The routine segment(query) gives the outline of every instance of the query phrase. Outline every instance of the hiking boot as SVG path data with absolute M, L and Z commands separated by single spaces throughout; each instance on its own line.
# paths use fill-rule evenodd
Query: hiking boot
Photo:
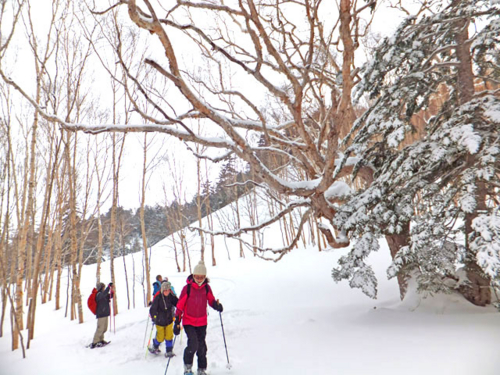
M 192 365 L 189 365 L 185 364 L 184 367 L 184 375 L 194 375 L 194 374 L 192 370 Z
M 173 347 L 170 347 L 166 349 L 165 357 L 168 358 L 170 358 L 176 355 L 173 352 Z
M 197 375 L 207 375 L 206 369 L 201 369 L 200 367 L 197 371 Z

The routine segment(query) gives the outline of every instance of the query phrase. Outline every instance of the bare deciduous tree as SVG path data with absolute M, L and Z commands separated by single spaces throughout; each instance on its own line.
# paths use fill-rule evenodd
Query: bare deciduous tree
M 175 86 L 191 108 L 183 114 L 169 113 L 168 107 L 158 107 L 158 112 L 163 118 L 147 117 L 141 107 L 135 109 L 156 126 L 126 127 L 128 131 L 158 131 L 173 135 L 181 139 L 221 150 L 223 155 L 235 155 L 247 162 L 259 180 L 263 181 L 273 190 L 294 201 L 292 206 L 279 204 L 280 210 L 268 223 L 276 221 L 295 208 L 308 207 L 301 220 L 306 220 L 310 214 L 327 221 L 319 227 L 332 247 L 343 247 L 349 245 L 345 234 L 334 235 L 332 221 L 339 198 L 328 193 L 331 187 L 352 171 L 352 166 L 344 165 L 343 170 L 334 177 L 336 159 L 339 151 L 338 140 L 351 126 L 355 117 L 350 95 L 356 82 L 354 54 L 370 22 L 361 22 L 360 15 L 374 7 L 375 1 L 360 5 L 348 0 L 340 1 L 338 10 L 316 1 L 295 2 L 289 9 L 280 3 L 255 2 L 237 3 L 230 5 L 181 1 L 167 13 L 166 18 L 161 18 L 150 1 L 144 0 L 142 8 L 135 0 L 126 2 L 130 18 L 139 28 L 146 29 L 160 41 L 168 62 L 168 69 L 161 60 L 147 59 L 143 60 Z M 213 78 L 204 81 L 194 72 L 180 65 L 180 51 L 174 43 L 188 41 L 199 48 L 199 53 Z M 238 70 L 246 74 L 245 82 L 253 89 L 258 87 L 270 97 L 283 104 L 272 109 L 278 112 L 280 121 L 276 121 L 261 109 L 262 105 L 244 87 L 232 86 L 227 75 Z M 201 119 L 217 127 L 220 137 L 216 139 L 204 137 L 196 132 L 192 122 Z M 298 231 L 290 234 L 289 244 L 281 249 L 273 249 L 272 253 L 280 257 L 296 244 L 302 233 Z M 301 182 L 280 172 L 286 166 L 302 171 L 308 183 Z M 124 131 L 120 126 L 94 127 L 68 126 L 73 130 L 93 131 Z M 279 155 L 282 161 L 276 172 L 269 170 L 264 154 Z M 208 23 L 198 18 L 208 14 L 214 16 L 221 28 L 205 27 Z M 246 138 L 244 133 L 265 141 L 261 147 Z M 145 93 L 152 89 L 136 81 L 139 91 Z M 289 12 L 301 10 L 304 17 L 294 18 Z M 145 94 L 144 98 L 155 105 L 152 98 Z M 330 12 L 338 17 L 322 17 Z M 229 28 L 234 31 L 231 35 L 223 31 Z M 242 228 L 240 233 L 248 232 L 251 228 Z M 336 53 L 335 48 L 341 48 L 341 54 Z M 369 170 L 365 179 L 370 180 Z
M 344 247 L 349 243 L 344 233 L 334 237 L 332 220 L 339 197 L 329 194 L 329 189 L 343 177 L 352 172 L 352 165 L 344 164 L 340 172 L 334 173 L 337 167 L 335 162 L 339 151 L 338 140 L 351 126 L 355 116 L 351 100 L 352 89 L 356 82 L 354 54 L 371 21 L 363 22 L 359 16 L 375 6 L 375 0 L 362 5 L 348 0 L 340 0 L 338 9 L 316 1 L 295 2 L 292 6 L 286 7 L 279 3 L 256 2 L 252 1 L 230 5 L 181 1 L 162 18 L 149 0 L 142 0 L 143 8 L 134 0 L 115 5 L 125 5 L 131 20 L 140 28 L 147 30 L 160 41 L 169 66 L 165 69 L 162 62 L 149 58 L 144 61 L 175 86 L 190 107 L 184 114 L 177 114 L 175 110 L 158 104 L 147 92 L 154 89 L 153 83 L 135 81 L 136 87 L 145 101 L 154 107 L 162 118 L 150 116 L 136 101 L 136 112 L 155 125 L 135 126 L 77 126 L 47 113 L 33 102 L 41 114 L 69 129 L 91 132 L 108 131 L 156 131 L 174 135 L 180 139 L 222 150 L 224 155 L 234 154 L 249 163 L 256 176 L 274 190 L 286 197 L 297 197 L 291 206 L 280 207 L 280 213 L 268 222 L 274 222 L 295 208 L 308 207 L 303 220 L 310 214 L 326 220 L 330 225 L 321 224 L 320 229 L 333 247 Z M 197 74 L 181 67 L 179 49 L 174 46 L 174 34 L 176 43 L 194 43 L 213 78 L 196 91 L 193 83 L 200 83 Z M 260 109 L 261 105 L 243 88 L 229 85 L 228 72 L 238 70 L 245 73 L 251 89 L 258 88 L 283 104 L 273 109 L 279 112 L 280 121 L 276 121 Z M 302 170 L 309 183 L 299 183 L 289 178 L 285 179 L 268 168 L 263 157 L 265 153 L 279 155 L 285 165 Z M 207 138 L 195 133 L 192 121 L 201 119 L 216 126 L 221 135 L 218 139 Z M 288 246 L 271 252 L 280 256 L 294 246 L 301 233 L 297 232 Z M 206 27 L 207 14 L 215 17 L 221 28 Z M 247 140 L 244 134 L 252 134 L 254 139 L 264 138 L 264 147 Z M 357 174 L 369 181 L 371 177 L 368 169 Z M 124 67 L 130 79 L 135 77 L 128 67 Z M 293 18 L 299 9 L 305 17 Z M 16 84 L 4 76 L 4 80 L 11 84 Z M 224 33 L 231 26 L 232 34 Z M 341 55 L 337 55 L 336 48 L 341 48 Z M 176 22 L 176 14 L 182 22 Z M 242 227 L 242 233 L 250 230 Z
M 338 140 L 351 129 L 356 116 L 351 100 L 352 91 L 358 80 L 354 59 L 355 53 L 368 29 L 374 14 L 375 0 L 360 2 L 349 0 L 327 3 L 316 0 L 306 0 L 290 2 L 253 1 L 239 2 L 194 2 L 180 0 L 165 13 L 165 5 L 148 0 L 129 0 L 115 3 L 108 8 L 93 8 L 94 2 L 87 1 L 95 15 L 105 17 L 112 14 L 115 20 L 125 22 L 115 15 L 123 9 L 138 29 L 149 31 L 150 42 L 159 43 L 162 53 L 141 60 L 153 71 L 149 80 L 140 80 L 141 68 L 120 57 L 118 61 L 128 79 L 119 81 L 124 86 L 128 99 L 134 106 L 134 114 L 141 116 L 146 125 L 135 125 L 113 118 L 113 124 L 78 125 L 55 113 L 49 113 L 23 91 L 21 86 L 9 78 L 0 70 L 3 80 L 20 91 L 44 118 L 72 131 L 82 131 L 94 134 L 101 132 L 161 132 L 205 147 L 213 153 L 202 156 L 215 162 L 235 156 L 248 164 L 255 178 L 252 182 L 267 189 L 276 209 L 273 215 L 250 227 L 218 233 L 233 237 L 265 259 L 279 260 L 301 240 L 303 228 L 311 217 L 318 223 L 317 227 L 331 247 L 338 248 L 349 246 L 348 234 L 336 231 L 333 219 L 344 198 L 339 187 L 347 185 L 344 180 L 353 172 L 353 163 L 337 164 L 341 151 Z M 286 237 L 281 248 L 266 248 L 244 238 L 245 234 L 259 231 L 270 224 L 286 219 L 288 224 L 283 227 Z M 361 168 L 356 174 L 367 183 L 372 181 L 371 168 Z M 157 95 L 166 84 L 172 89 L 168 98 Z M 114 51 L 120 51 L 128 41 L 115 39 Z M 205 136 L 206 129 L 210 129 L 210 137 Z M 193 69 L 189 61 L 197 61 Z

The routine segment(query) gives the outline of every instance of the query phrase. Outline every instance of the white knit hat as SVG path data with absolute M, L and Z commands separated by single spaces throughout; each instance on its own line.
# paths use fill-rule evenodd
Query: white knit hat
M 207 272 L 206 268 L 203 261 L 201 261 L 194 267 L 193 274 L 196 275 L 201 275 L 206 276 Z

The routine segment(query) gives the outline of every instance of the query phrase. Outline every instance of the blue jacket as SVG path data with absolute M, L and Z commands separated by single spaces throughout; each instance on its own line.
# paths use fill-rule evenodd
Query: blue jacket
M 159 281 L 155 281 L 153 284 L 153 291 L 152 293 L 153 297 L 155 296 L 158 291 L 160 291 L 161 287 L 161 283 Z

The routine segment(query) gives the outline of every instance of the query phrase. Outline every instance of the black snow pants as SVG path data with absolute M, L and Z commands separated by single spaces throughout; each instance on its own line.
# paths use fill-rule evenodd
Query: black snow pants
M 207 355 L 206 335 L 207 325 L 203 326 L 197 327 L 189 325 L 185 325 L 184 329 L 188 338 L 187 346 L 184 352 L 184 364 L 191 365 L 193 364 L 194 357 L 195 353 L 197 354 L 198 364 L 199 369 L 207 369 L 207 360 L 206 353 Z

